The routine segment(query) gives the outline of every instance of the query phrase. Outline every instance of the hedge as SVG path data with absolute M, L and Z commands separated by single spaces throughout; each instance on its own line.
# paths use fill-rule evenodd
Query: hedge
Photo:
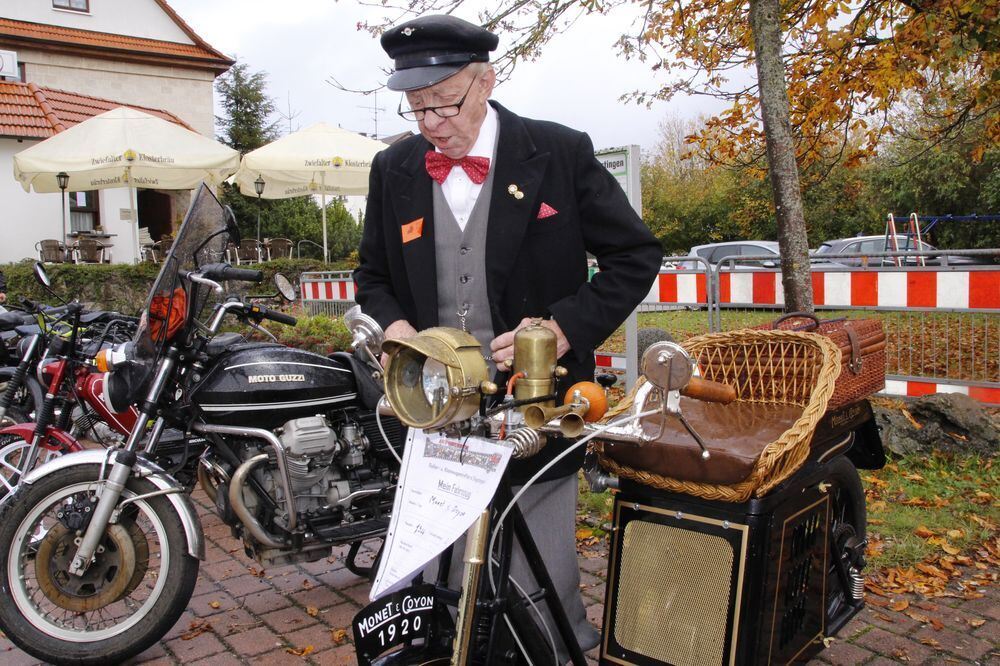
M 160 269 L 159 265 L 148 263 L 133 264 L 46 264 L 45 269 L 51 279 L 53 291 L 60 297 L 67 300 L 78 299 L 90 308 L 114 310 L 127 314 L 137 314 L 141 309 L 152 283 Z M 345 270 L 349 267 L 308 259 L 281 259 L 254 265 L 265 273 L 265 282 L 259 286 L 235 283 L 228 285 L 238 293 L 249 294 L 274 293 L 272 279 L 275 272 L 282 272 L 296 284 L 301 273 L 315 271 Z M 58 300 L 45 291 L 36 281 L 32 269 L 34 262 L 27 260 L 1 267 L 7 279 L 8 301 L 15 305 L 21 297 L 53 304 Z

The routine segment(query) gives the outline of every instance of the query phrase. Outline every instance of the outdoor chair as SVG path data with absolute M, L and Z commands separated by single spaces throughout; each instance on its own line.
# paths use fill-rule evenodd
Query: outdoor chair
M 110 263 L 110 247 L 95 239 L 85 238 L 80 238 L 73 248 L 76 263 Z
M 292 258 L 293 246 L 293 242 L 287 238 L 272 238 L 265 241 L 265 246 L 268 260 Z
M 155 242 L 152 246 L 151 252 L 154 262 L 158 263 L 164 260 L 171 249 L 174 238 L 167 237 Z
M 138 240 L 140 247 L 141 260 L 145 262 L 155 262 L 156 260 L 153 254 L 153 247 L 155 243 L 147 227 L 139 227 L 138 232 Z
M 246 239 L 241 241 L 237 249 L 237 264 L 246 264 L 259 263 L 262 259 L 262 248 L 260 243 L 254 239 Z
M 61 241 L 54 239 L 46 239 L 36 242 L 35 247 L 38 252 L 40 261 L 44 263 L 64 263 L 67 258 L 67 248 Z

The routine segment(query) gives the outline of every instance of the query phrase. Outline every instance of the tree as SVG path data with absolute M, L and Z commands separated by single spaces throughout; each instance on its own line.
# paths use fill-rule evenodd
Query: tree
M 224 74 L 218 78 L 215 85 L 224 114 L 216 117 L 216 124 L 220 131 L 219 141 L 244 154 L 260 147 L 274 140 L 278 135 L 275 122 L 271 118 L 275 112 L 274 101 L 266 94 L 267 76 L 264 72 L 249 73 L 247 63 L 237 62 Z
M 224 114 L 215 119 L 219 130 L 219 140 L 244 154 L 262 146 L 278 137 L 277 123 L 272 120 L 275 113 L 275 104 L 267 92 L 267 75 L 263 72 L 250 73 L 245 63 L 238 63 L 216 81 L 216 87 Z M 235 186 L 223 184 L 223 203 L 232 207 L 243 238 L 256 238 L 258 212 L 262 237 L 286 237 L 295 241 L 306 240 L 322 246 L 321 209 L 313 196 L 296 197 L 291 199 L 258 201 L 256 197 L 243 195 Z M 340 201 L 335 201 L 328 206 L 328 224 L 332 227 L 330 259 L 345 258 L 359 242 L 360 232 L 356 223 Z M 306 243 L 303 254 L 314 253 L 314 248 Z
M 786 309 L 793 312 L 813 312 L 813 303 L 808 245 L 798 169 L 790 120 L 788 96 L 781 53 L 781 11 L 779 0 L 750 0 L 749 16 L 754 45 L 759 94 L 759 102 L 766 148 L 768 171 L 777 220 L 782 279 Z

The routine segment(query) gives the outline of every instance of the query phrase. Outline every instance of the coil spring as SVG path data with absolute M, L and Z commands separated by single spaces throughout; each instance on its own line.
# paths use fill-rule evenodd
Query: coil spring
M 531 457 L 539 453 L 546 443 L 546 439 L 543 434 L 534 429 L 525 427 L 521 427 L 514 430 L 508 435 L 505 441 L 510 442 L 513 448 L 512 457 L 516 459 L 523 459 Z
M 851 567 L 849 571 L 851 586 L 851 595 L 855 601 L 861 601 L 864 597 L 864 578 L 855 567 Z

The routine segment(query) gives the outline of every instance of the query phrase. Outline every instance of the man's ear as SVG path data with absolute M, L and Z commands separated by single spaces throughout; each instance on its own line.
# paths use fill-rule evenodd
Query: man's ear
M 488 99 L 491 95 L 496 82 L 496 74 L 494 69 L 491 64 L 482 75 L 481 80 L 486 98 Z

